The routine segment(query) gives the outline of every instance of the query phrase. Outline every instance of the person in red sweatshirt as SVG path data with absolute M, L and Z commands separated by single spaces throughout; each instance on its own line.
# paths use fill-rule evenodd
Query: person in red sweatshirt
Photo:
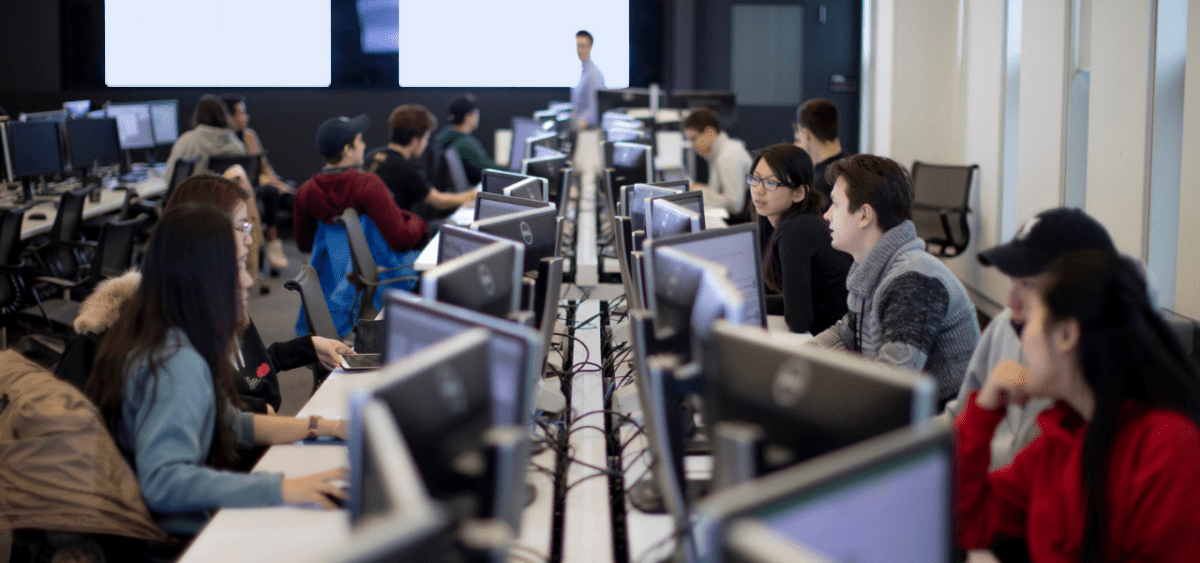
M 990 547 L 995 540 L 1024 539 L 1032 562 L 1200 561 L 1200 377 L 1196 366 L 1150 303 L 1144 280 L 1135 267 L 1111 252 L 1089 251 L 1062 256 L 1051 269 L 1049 280 L 1034 304 L 1023 332 L 1024 365 L 1009 361 L 999 364 L 957 419 L 958 542 L 966 550 Z M 1019 452 L 1011 463 L 989 473 L 990 441 L 1009 404 L 1036 397 L 1057 399 L 1056 404 L 1039 416 L 1041 435 Z
M 396 270 L 392 276 L 415 275 L 411 267 L 421 246 L 427 242 L 427 224 L 422 218 L 399 208 L 382 179 L 375 174 L 362 171 L 365 146 L 362 134 L 369 126 L 369 117 L 364 114 L 353 118 L 337 117 L 324 121 L 317 130 L 316 147 L 327 163 L 323 168 L 297 189 L 294 206 L 294 236 L 300 252 L 312 252 L 311 264 L 316 270 L 340 336 L 344 336 L 352 329 L 358 306 L 354 290 L 344 277 L 351 267 L 344 228 L 333 223 L 348 207 L 357 210 L 377 267 L 387 269 L 408 266 L 407 270 Z M 376 294 L 376 309 L 381 310 L 386 288 L 412 289 L 414 282 L 400 282 L 382 287 Z M 297 319 L 297 334 L 307 333 L 303 309 Z

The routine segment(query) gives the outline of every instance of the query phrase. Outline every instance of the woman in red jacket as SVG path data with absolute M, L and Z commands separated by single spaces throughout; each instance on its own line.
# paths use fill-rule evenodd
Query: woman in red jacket
M 1022 334 L 1025 365 L 1008 362 L 999 365 L 957 420 L 959 543 L 965 549 L 987 548 L 999 539 L 1025 539 L 1032 561 L 1200 561 L 1200 377 L 1194 364 L 1149 301 L 1144 281 L 1132 266 L 1110 253 L 1087 252 L 1064 256 L 1051 269 L 1048 280 Z M 990 439 L 1008 404 L 1019 404 L 1032 397 L 1058 398 L 1056 405 L 1039 416 L 1042 434 L 1019 453 L 1011 464 L 989 473 Z

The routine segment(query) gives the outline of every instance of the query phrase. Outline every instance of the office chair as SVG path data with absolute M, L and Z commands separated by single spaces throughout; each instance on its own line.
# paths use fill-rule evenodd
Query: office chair
M 336 340 L 340 340 L 336 324 L 334 322 L 324 295 L 317 272 L 311 265 L 301 264 L 299 272 L 295 278 L 285 282 L 284 287 L 289 290 L 299 292 L 309 334 Z M 313 391 L 317 389 L 329 373 L 319 361 L 312 366 L 314 380 Z
M 88 195 L 94 188 L 84 188 L 63 193 L 59 201 L 56 215 L 48 237 L 27 250 L 33 255 L 42 275 L 73 281 L 77 281 L 85 261 L 82 251 L 87 248 L 81 235 L 83 208 Z
M 971 236 L 966 216 L 972 211 L 969 207 L 970 188 L 979 165 L 939 165 L 915 161 L 911 171 L 914 195 L 912 218 L 918 235 L 926 242 L 927 248 L 931 253 L 944 257 L 959 256 L 967 247 Z M 936 251 L 930 247 L 937 247 Z
M 378 311 L 373 305 L 376 288 L 398 282 L 419 280 L 418 276 L 404 276 L 383 280 L 379 279 L 380 274 L 411 268 L 411 263 L 387 269 L 378 268 L 373 256 L 357 212 L 352 208 L 347 208 L 340 217 L 340 222 L 345 228 L 350 250 L 352 269 L 347 278 L 355 288 L 358 304 L 358 320 L 372 320 L 378 315 Z
M 241 165 L 245 170 L 252 188 L 259 188 L 259 179 L 261 168 L 262 154 L 238 156 L 214 156 L 209 158 L 207 166 L 208 170 L 217 174 L 222 174 L 229 168 L 235 165 Z
M 194 173 L 198 159 L 179 159 L 175 162 L 175 166 L 169 179 L 163 202 L 169 201 L 174 189 L 180 184 Z
M 445 172 L 446 182 L 447 187 L 452 191 L 456 193 L 465 191 L 471 188 L 463 161 L 461 157 L 455 149 L 449 148 L 442 152 L 442 167 Z

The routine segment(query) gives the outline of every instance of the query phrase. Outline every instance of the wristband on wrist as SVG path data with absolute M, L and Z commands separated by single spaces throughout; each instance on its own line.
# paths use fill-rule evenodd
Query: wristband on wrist
M 317 429 L 319 420 L 321 420 L 321 417 L 317 415 L 312 415 L 309 419 L 308 429 L 309 429 L 307 440 L 315 440 L 318 436 Z

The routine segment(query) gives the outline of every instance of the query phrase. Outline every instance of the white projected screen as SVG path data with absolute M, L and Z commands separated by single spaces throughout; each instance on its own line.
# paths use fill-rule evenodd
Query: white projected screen
M 331 79 L 331 0 L 209 0 L 199 3 L 164 0 L 105 0 L 105 83 L 111 87 L 269 86 L 284 87 L 329 86 Z
M 430 2 L 426 0 L 400 0 L 401 35 L 399 49 L 399 86 L 411 87 L 574 87 L 580 79 L 581 67 L 576 52 L 575 32 L 586 29 L 595 39 L 591 57 L 603 74 L 606 88 L 626 88 L 629 80 L 629 0 L 596 0 L 589 2 L 564 2 L 560 0 L 472 0 L 468 2 Z

